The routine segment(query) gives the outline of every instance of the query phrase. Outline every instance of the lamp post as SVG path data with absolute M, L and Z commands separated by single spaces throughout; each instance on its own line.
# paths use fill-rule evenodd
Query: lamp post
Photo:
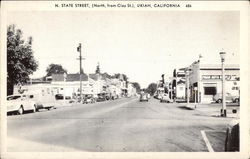
M 226 52 L 220 52 L 220 56 L 222 65 L 222 104 L 221 115 L 222 117 L 226 117 L 227 115 L 226 108 L 226 104 L 225 93 L 226 95 L 225 88 L 225 63 L 224 65 L 225 60 Z

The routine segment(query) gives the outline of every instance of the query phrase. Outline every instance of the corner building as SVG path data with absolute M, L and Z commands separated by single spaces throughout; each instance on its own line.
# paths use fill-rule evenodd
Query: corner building
M 214 95 L 223 93 L 222 92 L 222 73 L 221 64 L 203 64 L 198 61 L 199 62 L 194 62 L 189 68 L 189 76 L 186 78 L 189 78 L 189 82 L 190 100 L 191 101 L 202 103 L 209 103 L 213 102 L 213 99 Z M 239 65 L 231 64 L 226 64 L 225 67 L 225 87 L 226 93 L 229 93 L 233 96 L 239 96 L 240 92 L 240 69 Z M 187 87 L 186 90 L 187 92 Z

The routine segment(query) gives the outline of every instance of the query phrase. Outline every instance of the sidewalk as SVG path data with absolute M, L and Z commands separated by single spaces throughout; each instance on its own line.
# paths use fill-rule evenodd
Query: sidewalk
M 187 107 L 187 103 L 182 103 L 185 104 L 186 104 L 186 108 L 191 110 L 195 110 L 201 112 L 203 114 L 205 114 L 209 116 L 220 117 L 220 111 L 222 107 L 222 104 L 215 103 L 205 104 L 191 103 L 190 102 L 188 106 Z M 240 109 L 239 109 L 240 107 L 236 105 L 234 105 L 230 103 L 229 102 L 229 106 L 227 103 L 227 118 L 235 118 L 239 117 L 239 113 Z M 233 113 L 233 110 L 236 110 L 236 113 Z

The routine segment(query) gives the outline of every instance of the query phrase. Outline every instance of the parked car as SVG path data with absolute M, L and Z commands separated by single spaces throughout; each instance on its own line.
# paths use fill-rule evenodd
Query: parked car
M 36 93 L 32 94 L 29 94 L 28 96 L 31 100 L 35 101 L 36 105 L 36 111 L 39 111 L 41 109 L 46 109 L 50 110 L 50 109 L 54 108 L 55 104 L 56 101 L 54 96 L 46 94 L 41 95 L 43 94 L 41 94 Z
M 95 99 L 94 99 L 93 95 L 89 94 L 90 95 L 86 95 L 83 101 L 83 104 L 94 103 L 95 103 Z
M 31 100 L 29 97 L 29 95 L 21 94 L 19 95 L 13 95 L 7 96 L 7 113 L 17 112 L 17 113 L 21 115 L 22 114 L 27 111 L 37 112 L 36 111 L 36 105 L 35 101 Z
M 235 151 L 239 151 L 239 143 L 240 139 L 239 134 L 239 119 L 235 119 L 233 120 L 228 124 L 226 133 L 225 146 L 225 151 L 230 152 Z
M 118 95 L 114 94 L 112 94 L 111 97 L 112 100 L 118 99 L 120 97 Z
M 226 93 L 226 97 L 225 95 L 226 99 L 226 102 L 233 102 L 238 103 L 239 101 L 239 96 L 234 96 L 229 93 Z M 222 103 L 222 93 L 217 93 L 219 94 L 214 95 L 213 100 L 217 103 Z
M 56 102 L 56 106 L 66 106 L 70 105 L 74 103 L 76 103 L 76 101 L 69 96 L 65 96 L 65 98 L 63 94 L 56 94 L 55 96 Z
M 160 102 L 163 102 L 161 103 L 165 102 L 169 103 L 170 101 L 169 95 L 165 93 L 166 94 L 163 94 L 160 100 Z
M 148 101 L 148 94 L 146 93 L 142 93 L 140 97 L 140 102 L 145 101 L 149 102 Z
M 156 99 L 161 99 L 162 98 L 162 94 L 157 94 L 153 97 Z
M 107 100 L 105 94 L 98 94 L 98 96 L 96 100 L 97 102 L 106 101 Z

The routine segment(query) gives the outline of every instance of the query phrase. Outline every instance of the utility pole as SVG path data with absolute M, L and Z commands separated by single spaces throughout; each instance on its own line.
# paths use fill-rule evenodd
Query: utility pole
M 186 86 L 187 90 L 186 94 L 187 98 L 187 107 L 189 107 L 189 95 L 190 97 L 189 92 L 189 68 L 188 66 L 185 70 L 186 76 Z
M 77 46 L 77 50 L 80 54 L 78 61 L 79 59 L 80 61 L 80 73 L 79 71 L 80 77 L 80 102 L 82 102 L 82 72 L 83 74 L 82 65 L 82 61 L 83 59 L 81 53 L 81 44 L 80 42 L 78 48 Z

